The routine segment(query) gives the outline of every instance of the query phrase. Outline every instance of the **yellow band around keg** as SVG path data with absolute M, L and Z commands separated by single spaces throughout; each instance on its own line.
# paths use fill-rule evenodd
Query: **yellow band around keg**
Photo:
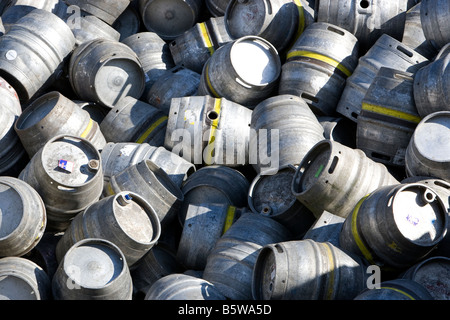
M 205 22 L 201 22 L 203 23 L 199 23 L 199 27 L 201 32 L 201 35 L 204 40 L 211 55 L 214 53 L 214 46 L 210 37 L 208 30 L 207 30 Z
M 215 99 L 214 106 L 214 112 L 216 112 L 217 116 L 217 118 L 212 121 L 209 135 L 208 144 L 206 148 L 208 148 L 207 150 L 205 162 L 207 164 L 212 164 L 212 159 L 213 155 L 212 154 L 214 150 L 214 144 L 216 136 L 216 131 L 218 127 L 220 115 L 221 108 L 221 104 L 222 100 L 220 99 Z
M 226 217 L 225 222 L 222 233 L 223 234 L 228 230 L 233 223 L 235 216 L 236 207 L 233 206 L 229 206 L 228 208 Z
M 325 246 L 329 263 L 330 262 L 328 280 L 329 278 L 326 296 L 326 300 L 330 300 L 333 298 L 334 280 L 335 276 L 334 273 L 335 267 L 333 254 L 330 248 L 327 244 L 322 244 Z
M 136 143 L 143 143 L 148 137 L 155 129 L 155 128 L 168 119 L 168 117 L 167 116 L 163 116 L 160 118 L 151 125 L 136 141 Z
M 86 137 L 89 133 L 91 130 L 93 126 L 93 121 L 94 120 L 90 119 L 88 124 L 86 128 L 82 133 L 80 136 L 82 138 L 86 138 Z
M 209 63 L 207 63 L 206 66 L 205 72 L 205 76 L 207 84 L 208 87 L 210 91 L 215 98 L 219 98 L 220 97 L 215 90 L 212 85 L 211 80 L 210 82 L 209 71 Z
M 305 18 L 303 4 L 302 6 L 301 0 L 294 0 L 294 2 L 296 5 L 298 9 L 299 17 L 299 22 L 295 39 L 299 39 L 297 38 L 303 33 L 305 26 Z
M 331 58 L 321 54 L 308 51 L 303 51 L 299 50 L 301 51 L 293 51 L 288 53 L 287 55 L 287 59 L 289 59 L 293 57 L 305 57 L 315 59 L 324 62 L 329 65 L 339 70 L 343 73 L 348 77 L 351 76 L 352 72 L 345 67 L 339 62 Z
M 380 289 L 384 289 L 391 290 L 398 292 L 408 297 L 409 299 L 414 300 L 416 300 L 411 295 L 407 293 L 402 290 L 396 288 L 390 287 L 380 287 Z
M 367 195 L 360 200 L 355 207 L 352 214 L 351 225 L 351 231 L 356 244 L 363 255 L 367 260 L 370 264 L 375 264 L 373 257 L 369 250 L 367 249 L 359 235 L 357 228 L 357 217 L 360 207 L 365 199 L 369 196 Z
M 385 115 L 392 117 L 416 123 L 419 123 L 422 119 L 418 116 L 414 115 L 404 112 L 384 107 L 371 104 L 363 102 L 362 105 L 362 110 L 366 110 L 367 111 Z

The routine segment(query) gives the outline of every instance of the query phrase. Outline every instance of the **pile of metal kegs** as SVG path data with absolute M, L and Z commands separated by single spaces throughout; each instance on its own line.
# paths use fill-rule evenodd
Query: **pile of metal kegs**
M 450 236 L 448 232 L 450 208 L 450 0 L 1 0 L 0 5 L 0 299 L 21 300 L 450 300 Z

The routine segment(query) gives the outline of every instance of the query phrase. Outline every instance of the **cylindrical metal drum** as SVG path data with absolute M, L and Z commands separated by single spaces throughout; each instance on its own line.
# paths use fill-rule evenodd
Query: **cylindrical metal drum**
M 426 39 L 432 42 L 436 49 L 440 49 L 448 43 L 450 42 L 450 22 L 448 18 L 448 14 L 450 11 L 450 2 L 446 0 L 422 0 L 421 3 L 420 18 L 424 34 Z
M 276 173 L 272 174 L 258 174 L 251 183 L 248 194 L 248 205 L 251 210 L 256 213 L 268 216 L 276 220 L 289 229 L 296 239 L 301 239 L 316 219 L 312 212 L 301 203 L 291 192 L 291 183 L 296 170 L 295 166 L 285 166 L 278 169 Z
M 280 167 L 287 165 L 298 165 L 306 154 L 315 144 L 324 139 L 323 133 L 324 131 L 317 118 L 304 100 L 298 96 L 285 94 L 287 95 L 279 95 L 268 98 L 258 104 L 253 111 L 251 121 L 251 133 L 249 145 L 249 162 L 258 174 L 266 170 L 275 170 Z
M 168 174 L 170 179 L 175 182 L 176 185 L 181 188 L 182 184 L 190 175 L 196 171 L 195 165 L 163 147 L 158 147 L 152 146 L 147 143 L 137 144 L 139 143 L 108 143 L 101 152 L 104 180 L 106 184 L 112 176 L 117 174 L 125 169 L 142 161 L 148 159 L 163 169 Z
M 180 65 L 201 74 L 203 67 L 206 62 L 217 49 L 227 43 L 233 40 L 230 36 L 225 28 L 224 19 L 223 17 L 218 17 L 214 18 L 211 18 L 203 22 L 198 23 L 178 37 L 174 40 L 170 42 L 169 48 L 175 64 Z
M 194 164 L 213 164 L 233 167 L 249 164 L 249 145 L 252 110 L 241 105 L 223 98 L 216 98 L 208 96 L 188 96 L 172 99 L 167 125 L 164 146 L 169 150 Z
M 325 210 L 305 234 L 302 240 L 308 239 L 313 240 L 317 242 L 328 242 L 337 247 L 340 247 L 339 241 L 339 237 L 342 226 L 345 220 L 345 218 L 335 215 Z
M 407 279 L 392 279 L 394 280 L 384 281 L 380 283 L 380 287 L 371 289 L 367 288 L 360 292 L 354 299 L 355 300 L 425 300 L 434 300 L 433 296 L 420 284 L 413 280 Z
M 45 204 L 47 215 L 47 224 L 48 230 L 64 231 L 75 216 L 100 198 L 103 188 L 103 176 L 99 151 L 87 140 L 82 138 L 68 135 L 62 135 L 50 139 L 34 156 L 18 177 L 30 184 L 40 195 Z
M 156 214 L 162 226 L 166 225 L 176 218 L 184 198 L 183 194 L 180 189 L 169 177 L 166 172 L 150 160 L 146 159 L 134 165 L 128 167 L 119 173 L 114 175 L 110 178 L 109 182 L 104 185 L 104 196 L 108 196 L 127 191 L 136 193 L 143 197 L 151 206 Z
M 200 74 L 187 68 L 176 66 L 159 77 L 155 81 L 143 99 L 144 100 L 151 105 L 156 107 L 166 114 L 169 114 L 172 98 L 178 98 L 192 96 L 196 95 L 200 82 Z
M 400 71 L 404 71 L 414 73 L 430 62 L 424 57 L 400 42 L 384 33 L 377 41 L 367 52 L 367 53 L 358 60 L 358 65 L 352 75 L 348 78 L 340 99 L 337 106 L 336 111 L 342 115 L 356 122 L 361 109 L 362 101 L 370 85 L 381 67 L 386 67 L 393 68 Z
M 138 0 L 139 10 L 144 24 L 147 30 L 158 34 L 163 40 L 172 40 L 179 36 L 192 27 L 197 22 L 202 5 L 202 0 Z
M 386 270 L 396 270 L 410 267 L 428 255 L 444 237 L 447 231 L 448 212 L 441 198 L 428 186 L 418 183 L 408 183 L 381 187 L 360 200 L 345 220 L 340 235 L 340 244 L 342 249 L 365 258 L 371 264 L 375 264 Z
M 323 22 L 316 22 L 307 27 L 288 52 L 286 61 L 282 67 L 278 93 L 295 95 L 304 98 L 314 113 L 320 116 L 335 116 L 337 105 L 345 86 L 346 80 L 354 71 L 358 63 L 358 54 L 359 48 L 358 41 L 354 35 L 345 29 Z
M 103 121 L 107 114 L 110 110 L 110 108 L 104 106 L 96 103 L 87 101 L 73 100 L 73 102 L 79 106 L 82 109 L 88 112 L 90 116 L 91 119 L 99 124 Z
M 26 102 L 50 85 L 61 70 L 62 64 L 64 60 L 72 51 L 75 45 L 75 39 L 72 32 L 65 22 L 54 14 L 50 12 L 40 9 L 35 9 L 15 23 L 8 32 L 0 38 L 0 76 L 14 87 L 21 101 Z
M 56 257 L 60 263 L 67 251 L 77 242 L 83 239 L 90 238 L 96 238 L 105 239 L 112 242 L 119 247 L 126 258 L 126 262 L 130 267 L 146 254 L 158 240 L 161 233 L 161 226 L 156 212 L 148 202 L 141 196 L 132 192 L 124 191 L 112 196 L 106 197 L 94 203 L 87 208 L 73 219 L 70 225 L 65 231 L 56 248 Z
M 405 165 L 407 176 L 427 176 L 442 179 L 450 182 L 450 111 L 442 111 L 432 113 L 422 119 L 416 128 L 411 138 L 406 151 L 405 158 Z
M 221 17 L 225 15 L 225 12 L 228 5 L 231 1 L 232 0 L 205 0 L 205 3 L 206 7 L 212 16 L 217 17 Z
M 357 148 L 363 150 L 368 157 L 375 161 L 383 163 L 387 165 L 400 166 L 405 166 L 405 153 L 412 135 L 417 125 L 421 120 L 414 101 L 413 88 L 413 74 L 389 68 L 381 67 L 366 93 L 362 101 L 362 105 L 360 113 L 357 119 L 356 144 Z
M 25 109 L 17 120 L 14 128 L 20 139 L 30 158 L 35 154 L 52 138 L 62 134 L 66 134 L 80 137 L 85 139 L 92 143 L 98 150 L 102 149 L 106 143 L 105 138 L 100 130 L 98 123 L 92 120 L 88 112 L 82 109 L 75 103 L 58 92 L 53 91 L 45 94 L 36 99 Z
M 189 275 L 176 273 L 174 274 L 168 275 L 158 280 L 150 287 L 145 296 L 144 300 L 227 300 L 213 284 L 203 279 Z
M 253 298 L 257 300 L 351 300 L 366 286 L 366 269 L 363 260 L 356 256 L 352 256 L 328 242 L 318 242 L 308 239 L 306 240 L 291 241 L 269 244 L 263 247 L 260 251 L 254 267 L 252 283 L 252 290 Z
M 117 19 L 125 10 L 130 4 L 130 0 L 69 0 L 65 0 L 66 4 L 71 5 L 78 6 L 81 10 L 86 12 L 92 15 L 96 16 L 110 25 L 112 25 Z
M 267 244 L 285 241 L 290 237 L 289 231 L 276 221 L 270 218 L 259 214 L 249 213 L 245 213 L 238 219 L 218 241 L 208 257 L 206 265 L 203 274 L 203 279 L 210 282 L 227 298 L 233 300 L 252 300 L 252 279 L 253 271 L 260 249 Z
M 413 90 L 415 103 L 418 111 L 421 116 L 424 117 L 434 112 L 445 111 L 450 111 L 450 107 L 448 103 L 450 99 L 450 43 L 440 50 L 434 61 L 420 69 L 414 74 L 414 86 Z
M 132 280 L 125 256 L 119 248 L 113 243 L 104 239 L 89 238 L 78 241 L 67 252 L 63 258 L 52 280 L 52 289 L 54 300 L 131 300 L 132 296 Z
M 137 56 L 131 48 L 124 44 L 117 41 L 100 38 L 86 42 L 79 46 L 73 51 L 69 64 L 69 78 L 71 86 L 80 99 L 99 103 L 108 107 L 112 108 L 123 99 L 128 96 L 136 98 L 140 98 L 143 92 L 145 83 L 145 75 L 140 62 Z
M 398 40 L 401 40 L 404 28 L 406 16 L 406 11 L 412 7 L 416 2 L 415 0 L 401 0 L 397 1 L 385 0 L 321 0 L 316 2 L 317 18 L 317 22 L 327 22 L 341 27 L 353 33 L 359 40 L 361 49 L 364 51 L 370 48 L 377 40 L 381 35 L 386 34 Z
M 119 42 L 129 37 L 138 33 L 141 29 L 141 19 L 137 7 L 133 3 L 131 0 L 130 4 L 122 13 L 116 20 L 113 24 L 112 27 L 120 33 Z
M 22 107 L 19 98 L 15 89 L 4 79 L 0 77 L 0 93 L 2 97 L 1 102 L 0 102 L 2 107 L 5 108 L 9 109 L 13 114 L 19 116 L 22 112 Z
M 137 55 L 144 71 L 146 75 L 145 80 L 145 88 L 143 96 L 145 97 L 152 84 L 160 77 L 175 66 L 169 47 L 169 45 L 154 32 L 139 32 L 120 41 L 130 47 Z
M 0 300 L 50 300 L 52 297 L 51 280 L 45 271 L 35 263 L 25 258 L 19 257 L 5 257 L 0 259 Z
M 0 257 L 15 256 L 23 256 L 34 248 L 43 236 L 47 221 L 45 207 L 43 202 L 37 191 L 25 182 L 17 178 L 4 176 L 0 176 L 0 193 L 2 196 L 0 200 L 0 219 L 1 223 L 0 234 Z
M 224 45 L 217 50 L 205 64 L 203 69 L 198 92 L 198 95 L 210 95 L 217 98 L 222 97 L 251 108 L 263 100 L 269 97 L 276 89 L 281 71 L 281 61 L 277 51 L 271 43 L 261 37 L 255 36 L 245 36 Z
M 189 204 L 186 214 L 185 220 L 177 252 L 177 260 L 188 269 L 199 270 L 203 270 L 206 265 L 207 258 L 218 240 L 242 214 L 244 209 L 226 204 L 221 204 L 206 203 L 202 204 Z
M 318 217 L 325 210 L 333 214 L 346 218 L 362 197 L 382 186 L 398 184 L 399 182 L 390 174 L 385 165 L 374 161 L 366 156 L 362 150 L 350 148 L 334 141 L 324 140 L 312 147 L 298 167 L 292 182 L 292 191 L 296 197 Z
M 28 259 L 34 262 L 42 268 L 46 272 L 50 279 L 52 279 L 58 267 L 58 262 L 56 258 L 56 246 L 58 242 L 62 236 L 63 232 L 56 232 L 46 231 L 35 247 L 27 254 L 23 257 Z

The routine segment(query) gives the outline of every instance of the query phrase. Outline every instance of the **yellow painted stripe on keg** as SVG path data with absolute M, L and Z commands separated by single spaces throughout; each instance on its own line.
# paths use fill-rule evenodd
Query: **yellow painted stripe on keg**
M 398 292 L 408 297 L 409 299 L 414 300 L 416 299 L 410 295 L 402 290 L 396 288 L 390 287 L 380 287 L 380 289 L 384 289 L 391 290 Z
M 348 77 L 352 75 L 352 72 L 345 67 L 339 62 L 327 56 L 321 54 L 308 51 L 298 50 L 296 51 L 292 51 L 287 54 L 287 59 L 289 59 L 293 57 L 305 57 L 315 59 L 324 62 L 333 67 L 338 69 L 342 72 Z
M 204 22 L 198 24 L 201 32 L 201 34 L 206 43 L 206 44 L 211 56 L 214 52 L 214 46 L 211 39 L 208 31 L 206 27 L 206 23 Z
M 136 143 L 143 143 L 148 137 L 155 129 L 158 126 L 166 120 L 169 118 L 167 116 L 163 116 L 160 118 L 151 125 L 136 141 Z
M 229 206 L 228 208 L 226 217 L 225 222 L 222 233 L 223 234 L 230 228 L 233 223 L 235 216 L 236 207 L 234 206 Z
M 322 244 L 325 246 L 327 254 L 328 259 L 330 263 L 330 271 L 328 275 L 328 283 L 326 296 L 326 300 L 331 300 L 333 296 L 334 280 L 335 275 L 334 273 L 335 267 L 333 254 L 330 248 L 327 244 Z
M 206 66 L 205 72 L 206 80 L 209 90 L 210 90 L 214 97 L 218 98 L 220 97 L 215 90 L 212 85 L 209 76 L 209 63 L 207 63 Z
M 91 130 L 93 126 L 93 121 L 94 120 L 90 119 L 88 124 L 86 128 L 82 133 L 80 136 L 82 138 L 86 138 L 86 137 L 89 133 Z
M 371 264 L 375 264 L 374 260 L 371 253 L 369 251 L 364 244 L 362 240 L 359 235 L 357 228 L 357 217 L 360 207 L 365 199 L 369 196 L 367 195 L 360 200 L 355 207 L 352 214 L 351 227 L 352 234 L 355 241 L 358 247 L 363 255 Z
M 404 112 L 392 109 L 363 102 L 362 105 L 362 109 L 367 111 L 385 115 L 396 118 L 416 123 L 419 123 L 422 119 L 418 116 L 414 115 Z
M 115 193 L 112 187 L 111 183 L 107 183 L 106 187 L 108 195 L 115 195 Z
M 305 17 L 303 5 L 302 6 L 301 0 L 294 0 L 294 2 L 296 5 L 298 9 L 299 17 L 299 24 L 297 30 L 296 39 L 303 33 L 305 26 Z
M 217 115 L 217 118 L 212 121 L 210 131 L 207 148 L 208 148 L 208 151 L 206 155 L 208 157 L 204 160 L 206 164 L 211 164 L 212 162 L 212 154 L 214 149 L 213 147 L 216 137 L 216 131 L 218 127 L 220 117 L 221 105 L 222 99 L 215 99 L 214 106 L 214 111 Z

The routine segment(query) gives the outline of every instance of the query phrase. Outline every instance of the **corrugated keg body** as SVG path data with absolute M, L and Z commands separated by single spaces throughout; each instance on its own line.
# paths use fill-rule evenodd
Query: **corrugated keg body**
M 389 68 L 382 67 L 377 74 L 370 86 L 362 102 L 362 108 L 357 120 L 356 146 L 365 152 L 368 157 L 375 161 L 394 166 L 404 166 L 406 149 L 417 125 L 421 120 L 414 101 L 413 88 L 413 74 Z
M 222 97 L 245 106 L 252 110 L 256 104 L 269 97 L 276 89 L 281 71 L 281 60 L 275 47 L 266 40 L 257 36 L 245 36 L 224 45 L 217 50 L 208 60 L 204 66 L 198 91 L 198 95 L 210 95 L 217 98 Z
M 421 5 L 420 18 L 424 34 L 426 39 L 432 42 L 436 49 L 439 50 L 448 43 L 450 42 L 450 22 L 448 18 L 448 14 L 450 11 L 450 2 L 446 0 L 422 0 Z
M 292 191 L 296 197 L 318 217 L 325 210 L 336 215 L 346 218 L 352 211 L 359 200 L 371 192 L 382 186 L 398 184 L 399 182 L 390 174 L 385 165 L 374 161 L 367 157 L 363 151 L 358 149 L 353 149 L 336 142 L 328 140 L 323 140 L 312 147 L 298 167 L 292 182 Z
M 359 45 L 355 36 L 346 30 L 328 23 L 316 22 L 307 27 L 288 52 L 286 61 L 282 67 L 278 93 L 297 95 L 306 101 L 314 113 L 320 116 L 335 116 L 337 105 L 345 86 L 346 80 L 353 72 L 357 66 Z
M 51 91 L 41 96 L 32 102 L 22 113 L 17 120 L 14 128 L 30 158 L 35 154 L 52 138 L 59 135 L 65 134 L 82 137 L 92 143 L 100 151 L 106 144 L 105 138 L 99 127 L 98 123 L 91 119 L 89 113 L 81 108 L 74 102 L 56 91 Z
M 167 125 L 164 146 L 177 155 L 194 164 L 223 165 L 233 167 L 248 164 L 249 160 L 249 145 L 252 110 L 239 104 L 223 98 L 215 98 L 207 96 L 187 96 L 179 98 L 172 98 Z
M 18 177 L 31 185 L 40 195 L 45 204 L 47 215 L 48 230 L 62 231 L 66 229 L 75 216 L 100 198 L 103 188 L 103 176 L 99 151 L 87 140 L 82 138 L 68 135 L 62 135 L 50 139 L 33 157 Z
M 370 85 L 381 67 L 393 68 L 400 71 L 404 71 L 414 73 L 429 63 L 429 60 L 388 35 L 384 33 L 377 41 L 367 52 L 367 53 L 358 60 L 358 65 L 352 75 L 347 79 L 346 84 L 336 109 L 337 112 L 355 122 L 361 110 L 362 101 Z
M 120 101 L 113 109 L 112 108 L 100 124 L 100 128 L 107 142 L 116 142 L 114 143 L 126 142 L 147 143 L 153 146 L 163 146 L 168 117 L 157 108 L 133 97 L 127 96 Z
M 111 177 L 119 173 L 125 169 L 142 161 L 148 159 L 160 167 L 168 174 L 170 179 L 181 189 L 182 184 L 196 169 L 195 165 L 181 157 L 163 147 L 158 147 L 152 146 L 147 143 L 125 143 L 107 143 L 101 152 L 104 180 L 107 184 Z
M 0 75 L 9 83 L 14 87 L 21 101 L 26 102 L 50 85 L 61 70 L 64 60 L 72 51 L 75 45 L 75 39 L 70 29 L 64 22 L 64 21 L 52 13 L 41 9 L 35 9 L 15 23 L 11 28 L 8 33 L 2 36 L 0 40 Z
M 411 138 L 406 151 L 405 160 L 405 165 L 407 176 L 427 176 L 442 179 L 450 182 L 450 111 L 441 111 L 432 113 L 422 119 L 416 128 Z
M 394 280 L 384 281 L 380 283 L 380 288 L 371 289 L 367 288 L 363 290 L 360 294 L 353 299 L 356 300 L 426 300 L 434 300 L 433 297 L 425 287 L 415 281 L 408 279 L 392 279 Z
M 347 218 L 343 225 L 340 235 L 340 244 L 342 249 L 365 258 L 371 264 L 375 264 L 386 270 L 394 271 L 410 267 L 428 255 L 444 237 L 447 231 L 448 214 L 441 198 L 430 188 L 424 184 L 418 183 L 401 184 L 381 187 L 361 199 Z
M 351 300 L 366 287 L 366 264 L 357 256 L 352 256 L 328 242 L 318 242 L 307 239 L 269 244 L 263 247 L 259 253 L 254 268 L 252 283 L 253 298 L 259 300 Z
M 137 56 L 131 48 L 124 44 L 119 42 L 101 38 L 86 42 L 79 46 L 73 51 L 69 64 L 69 81 L 75 93 L 83 100 L 95 102 L 103 105 L 107 107 L 112 108 L 127 96 L 135 98 L 140 98 L 144 90 L 145 80 L 145 75 L 140 62 Z
M 440 50 L 434 61 L 420 69 L 415 73 L 414 80 L 414 98 L 419 114 L 424 117 L 434 112 L 445 111 L 450 111 L 449 100 L 450 102 L 450 42 Z
M 268 98 L 258 104 L 253 111 L 251 120 L 250 153 L 250 157 L 249 161 L 257 173 L 261 173 L 267 170 L 274 170 L 286 165 L 298 165 L 309 150 L 318 142 L 324 139 L 323 135 L 324 131 L 317 118 L 304 100 L 298 96 L 285 94 L 287 95 L 279 95 Z
M 130 4 L 130 0 L 65 0 L 66 4 L 78 6 L 81 10 L 93 15 L 106 22 L 107 24 L 112 25 L 117 19 L 125 10 Z

